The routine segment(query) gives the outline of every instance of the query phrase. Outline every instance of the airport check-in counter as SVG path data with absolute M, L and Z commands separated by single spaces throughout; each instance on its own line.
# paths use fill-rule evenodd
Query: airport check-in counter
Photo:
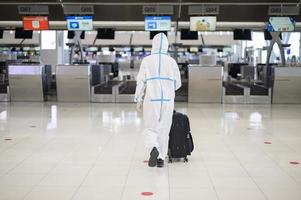
M 72 65 L 57 65 L 56 68 L 56 73 L 57 95 L 57 99 L 58 101 L 67 102 L 90 102 L 91 98 L 91 92 L 90 94 L 91 88 L 91 65 L 89 64 L 74 64 Z
M 116 101 L 116 94 L 119 87 L 122 83 L 121 81 L 117 81 L 111 80 L 113 81 L 109 81 L 93 86 L 92 87 L 92 95 L 91 100 L 92 102 L 107 103 L 115 103 Z
M 275 67 L 274 87 L 273 88 L 273 98 L 272 102 L 275 103 L 301 103 L 301 67 Z
M 116 98 L 117 88 L 121 85 L 122 81 L 113 80 L 114 75 L 113 70 L 113 65 L 111 64 L 103 63 L 99 63 L 99 65 L 93 66 L 92 69 L 92 81 L 91 86 L 92 84 L 91 91 L 91 102 L 102 103 L 114 103 L 116 102 Z
M 45 101 L 46 81 L 45 70 L 45 66 L 41 64 L 12 64 L 8 66 L 9 91 L 10 95 L 10 101 Z
M 229 63 L 226 68 L 228 70 L 228 74 L 227 81 L 224 81 L 223 86 L 223 103 L 229 103 L 252 104 L 271 104 L 272 94 L 272 89 L 271 85 L 265 87 L 264 80 L 256 80 L 257 74 L 257 68 L 253 66 L 249 66 L 245 63 Z
M 189 69 L 188 92 L 188 102 L 197 103 L 222 103 L 222 91 L 223 71 L 223 67 L 221 66 L 207 66 L 193 65 L 189 65 Z

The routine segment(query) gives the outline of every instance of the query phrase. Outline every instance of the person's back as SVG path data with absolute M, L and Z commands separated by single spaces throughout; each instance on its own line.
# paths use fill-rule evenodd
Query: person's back
M 175 72 L 178 68 L 176 61 L 168 55 L 163 54 L 158 56 L 161 63 L 165 63 L 161 67 L 158 62 L 158 57 L 157 55 L 151 55 L 147 57 L 142 60 L 146 63 L 146 76 L 149 77 L 147 80 L 146 94 L 149 95 L 153 99 L 158 99 L 162 98 L 161 93 L 158 97 L 157 95 L 159 94 L 155 90 L 159 88 L 161 89 L 162 88 L 163 97 L 169 99 L 173 99 L 175 95 L 175 85 L 176 87 Z M 157 68 L 156 70 L 150 69 L 148 68 Z M 164 85 L 159 85 L 162 84 Z
M 149 165 L 154 167 L 157 157 L 163 160 L 167 154 L 168 144 L 168 135 L 172 121 L 172 116 L 174 105 L 175 90 L 179 88 L 181 85 L 180 73 L 177 64 L 174 59 L 167 55 L 168 47 L 168 42 L 167 38 L 163 33 L 159 33 L 154 37 L 153 42 L 151 55 L 144 58 L 141 64 L 137 79 L 137 84 L 135 98 L 138 103 L 138 107 L 143 100 L 144 104 L 143 108 L 144 112 L 144 122 L 145 128 L 144 133 L 146 137 L 146 146 L 158 152 L 158 155 L 153 157 L 150 161 Z M 156 155 L 157 153 L 153 153 L 152 155 Z

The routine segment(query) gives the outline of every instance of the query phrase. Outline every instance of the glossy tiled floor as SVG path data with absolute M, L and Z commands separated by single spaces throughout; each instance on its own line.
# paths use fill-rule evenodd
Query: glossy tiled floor
M 144 148 L 141 133 L 141 117 L 136 113 L 134 104 L 89 104 L 13 103 L 11 104 L 0 104 L 0 200 L 6 200 L 17 199 L 36 200 L 134 200 L 138 199 L 153 200 L 197 200 L 201 199 L 208 200 L 301 200 L 301 165 L 291 165 L 291 161 L 301 161 L 301 105 L 246 106 L 240 105 L 230 105 L 178 104 L 176 109 L 189 115 L 196 148 L 187 164 L 180 162 L 169 164 L 164 169 L 150 168 L 143 161 L 148 159 L 148 153 Z M 140 192 L 152 192 L 153 196 L 142 196 Z M 269 141 L 273 144 L 264 144 Z

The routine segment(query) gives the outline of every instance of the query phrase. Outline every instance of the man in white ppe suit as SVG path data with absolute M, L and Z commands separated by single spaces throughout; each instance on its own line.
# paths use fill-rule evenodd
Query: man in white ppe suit
M 172 118 L 174 107 L 175 90 L 181 87 L 181 78 L 178 66 L 175 60 L 167 54 L 168 48 L 168 40 L 164 33 L 159 33 L 153 38 L 152 45 L 152 49 L 151 54 L 143 59 L 140 68 L 137 78 L 137 83 L 135 97 L 138 111 L 142 111 L 143 106 L 144 131 L 146 147 L 151 150 L 148 165 L 151 167 L 163 167 L 165 158 L 166 158 L 168 151 L 169 134 L 172 122 Z

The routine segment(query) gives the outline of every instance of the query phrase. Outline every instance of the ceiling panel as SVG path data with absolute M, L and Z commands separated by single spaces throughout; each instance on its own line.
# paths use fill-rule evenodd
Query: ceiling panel
M 240 5 L 221 5 L 220 8 L 220 13 L 217 17 L 218 21 L 227 21 L 231 22 L 235 21 L 240 22 L 246 21 L 247 22 L 262 22 L 267 21 L 268 5 L 259 5 L 261 6 L 251 5 L 246 6 Z M 93 17 L 95 21 L 143 21 L 144 17 L 142 14 L 142 5 L 122 5 L 117 6 L 109 5 L 98 5 L 94 7 L 95 13 Z M 18 13 L 17 5 L 0 5 L 0 21 L 14 21 L 21 20 L 21 17 Z M 113 3 L 120 2 L 126 3 L 127 2 L 143 2 L 147 3 L 152 2 L 152 3 L 167 2 L 171 3 L 174 2 L 179 2 L 176 0 L 167 0 L 163 1 L 157 0 L 146 0 L 142 1 L 134 0 L 88 0 L 63 0 L 63 2 L 83 2 L 81 3 L 90 2 L 109 2 Z M 53 21 L 61 21 L 66 20 L 61 5 L 50 5 L 49 8 L 50 14 L 49 19 Z M 281 2 L 290 3 L 297 3 L 297 0 L 288 0 L 284 1 L 278 0 L 255 0 L 251 1 L 243 0 L 204 0 L 207 2 L 240 2 L 238 3 L 247 2 L 257 2 L 261 3 L 264 2 L 277 3 Z M 188 9 L 187 5 L 181 7 L 181 16 L 180 21 L 189 21 Z M 178 6 L 174 6 L 174 16 L 172 16 L 174 22 L 176 20 L 178 12 Z M 46 2 L 40 0 L 17 0 L 20 2 L 36 2 L 37 5 L 39 1 L 40 2 Z M 184 0 L 181 2 L 198 2 L 202 2 L 197 0 Z M 0 0 L 0 4 L 2 2 L 17 2 L 17 1 L 6 1 Z M 58 2 L 58 0 L 48 0 L 47 2 Z M 300 16 L 298 16 L 296 21 L 301 21 Z

